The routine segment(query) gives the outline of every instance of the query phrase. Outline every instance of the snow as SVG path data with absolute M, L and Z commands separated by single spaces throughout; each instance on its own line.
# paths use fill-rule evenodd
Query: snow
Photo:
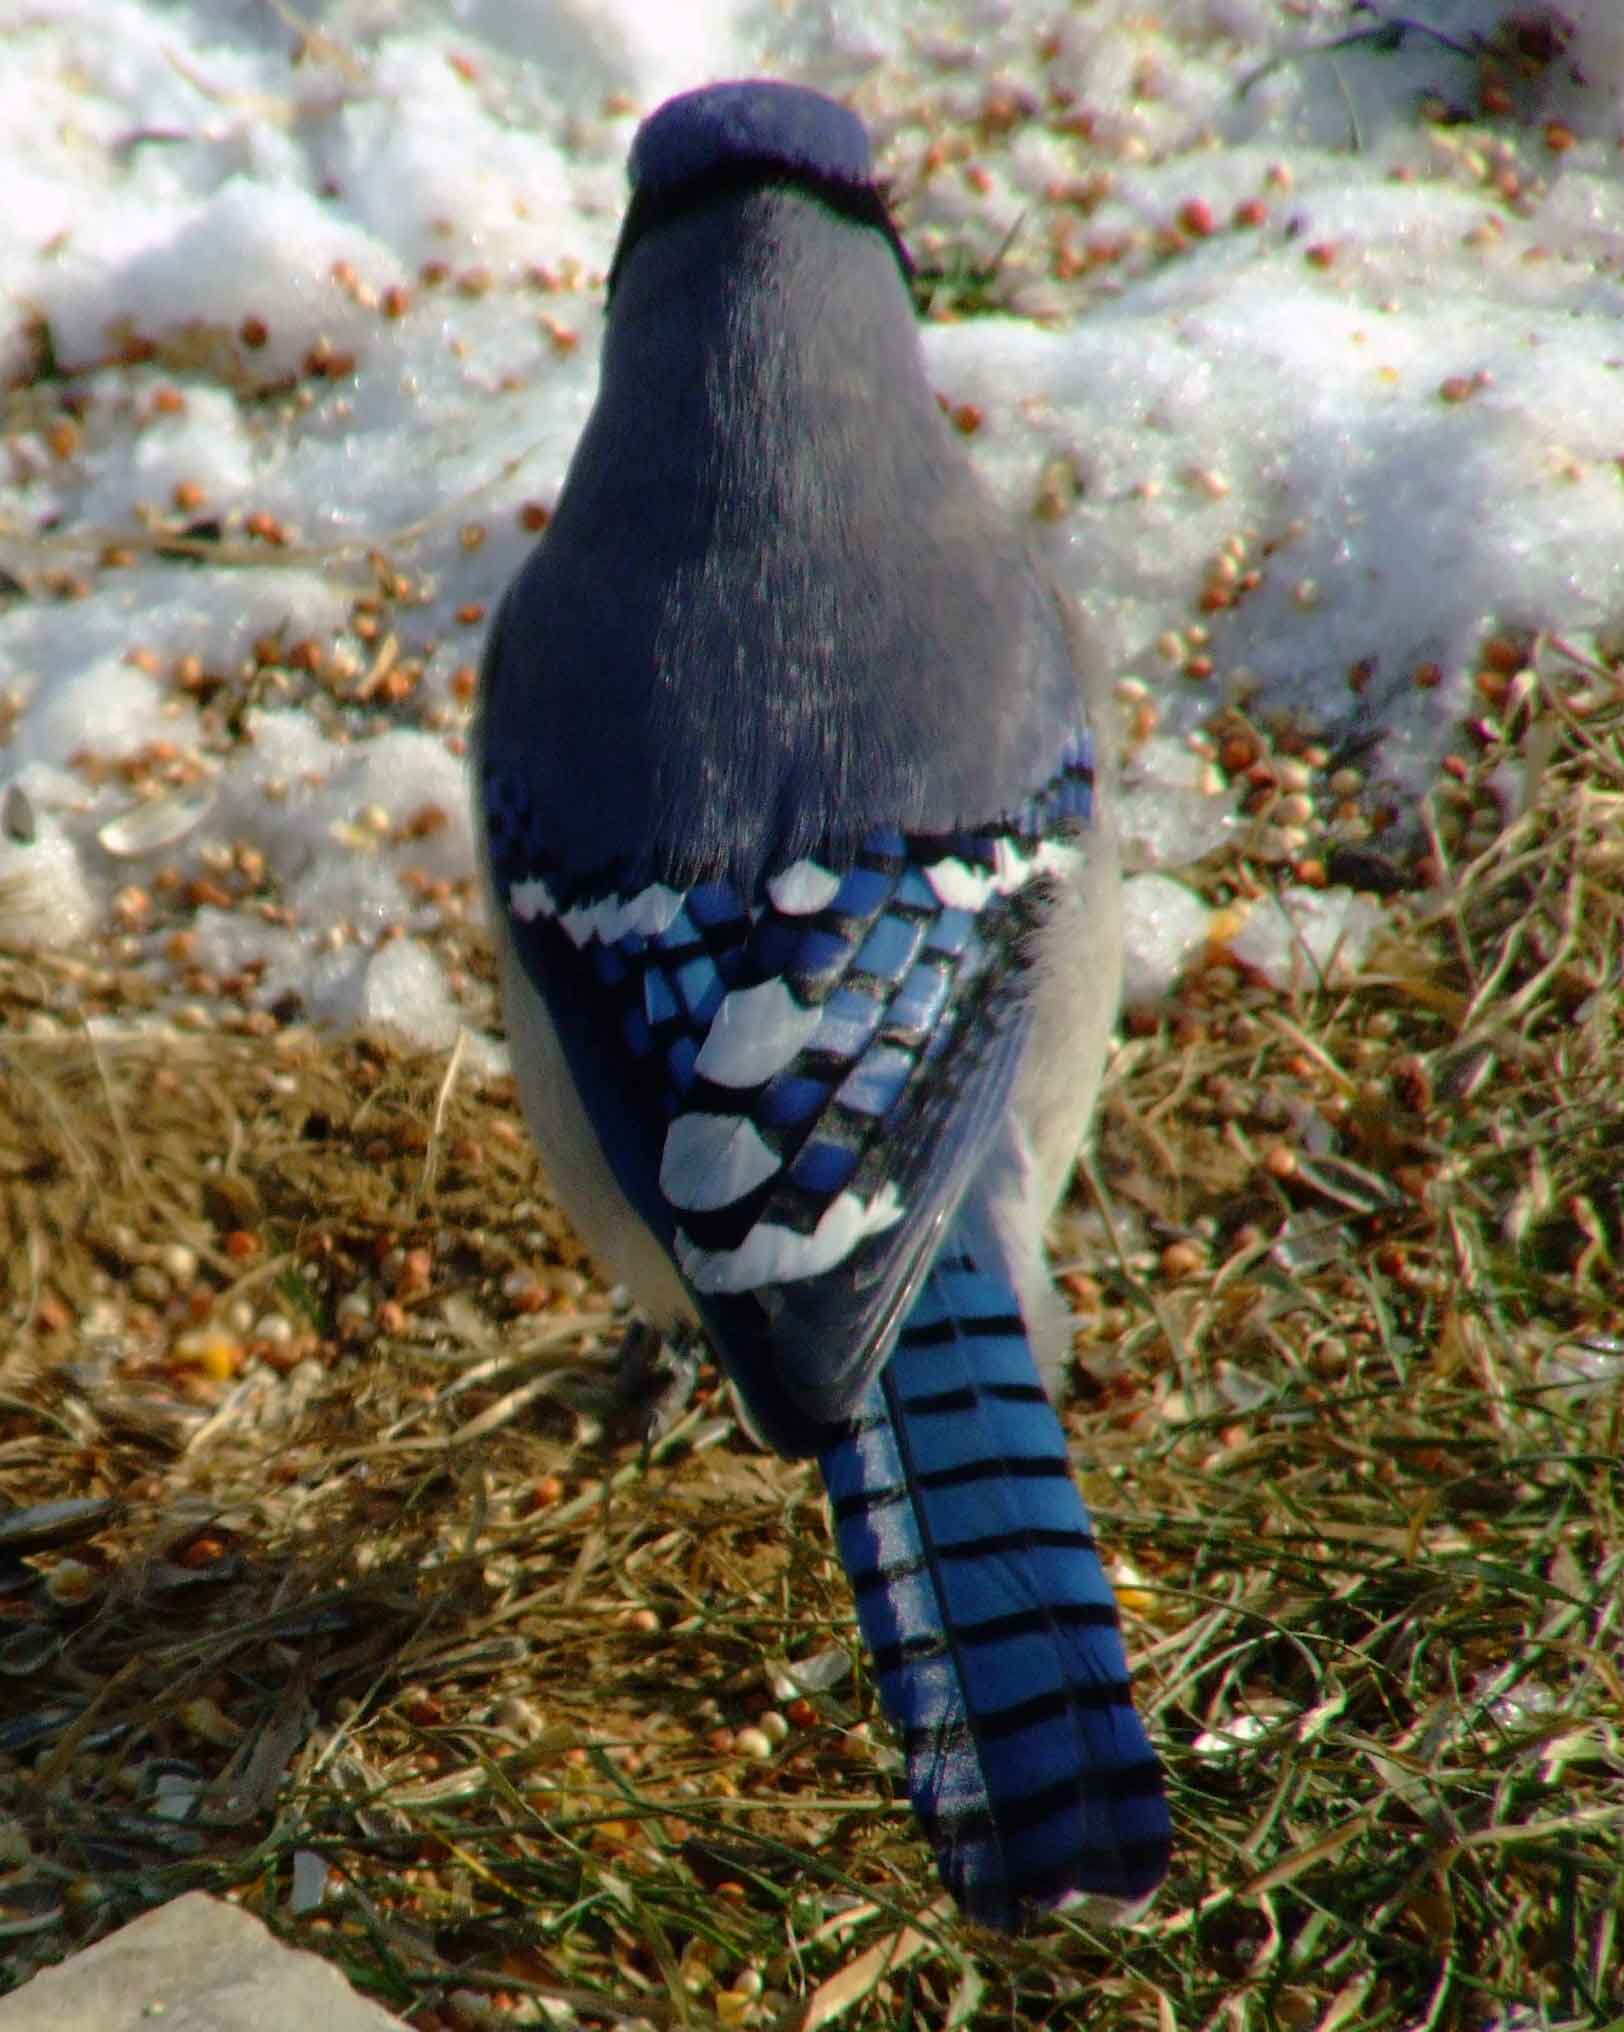
M 1357 973 L 1384 918 L 1372 900 L 1345 892 L 1324 892 L 1311 888 L 1287 887 L 1280 894 L 1253 902 L 1240 928 L 1223 941 L 1230 955 L 1280 989 L 1331 981 Z
M 1200 897 L 1173 876 L 1149 872 L 1130 876 L 1125 884 L 1123 901 L 1125 949 L 1124 999 L 1129 1008 L 1149 1005 L 1163 999 L 1206 946 L 1213 917 Z
M 1361 777 L 1365 813 L 1413 814 L 1460 735 L 1487 637 L 1615 655 L 1624 644 L 1624 15 L 1614 0 L 1409 0 L 1398 48 L 1351 39 L 1376 21 L 1337 0 L 1094 0 L 1092 5 L 766 2 L 649 7 L 640 0 L 337 0 L 303 33 L 258 0 L 12 0 L 0 60 L 7 223 L 0 247 L 0 780 L 25 786 L 36 837 L 0 842 L 0 936 L 78 947 L 92 930 L 186 997 L 233 978 L 239 1005 L 390 1026 L 439 1046 L 477 1004 L 455 941 L 478 904 L 463 769 L 470 686 L 487 617 L 555 495 L 594 390 L 603 289 L 635 121 L 669 92 L 715 77 L 771 71 L 847 95 L 870 122 L 920 263 L 966 244 L 997 271 L 998 312 L 926 326 L 932 372 L 1013 514 L 1031 515 L 1124 701 L 1131 980 L 1155 1000 L 1215 935 L 1187 871 L 1249 820 L 1206 732 L 1221 706 Z M 1309 889 L 1253 910 L 1238 957 L 1273 977 L 1369 938 L 1375 907 Z M 1335 802 L 1315 776 L 1304 840 Z

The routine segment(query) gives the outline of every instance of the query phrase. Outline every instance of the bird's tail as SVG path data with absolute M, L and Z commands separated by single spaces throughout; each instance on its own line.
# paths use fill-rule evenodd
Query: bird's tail
M 924 1283 L 891 1357 L 846 1433 L 821 1456 L 838 1540 L 886 1710 L 905 1745 L 909 1795 L 934 1847 L 943 1880 L 971 1917 L 1011 1929 L 1026 1905 L 1057 1906 L 1087 1895 L 1137 1905 L 1165 1875 L 1172 1834 L 1157 1761 L 1132 1704 L 1117 1611 L 1066 1452 L 1062 1428 L 1040 1381 L 1011 1276 L 992 1248 L 978 1240 L 973 1260 L 960 1234 L 951 1238 Z

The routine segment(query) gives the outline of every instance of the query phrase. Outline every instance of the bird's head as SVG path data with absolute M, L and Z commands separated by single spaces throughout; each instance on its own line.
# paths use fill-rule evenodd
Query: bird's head
M 809 88 L 761 79 L 715 83 L 667 100 L 638 128 L 628 162 L 632 197 L 609 274 L 610 297 L 628 257 L 639 242 L 659 226 L 726 196 L 774 186 L 793 186 L 814 196 L 833 210 L 878 230 L 889 242 L 905 277 L 912 267 L 876 181 L 869 134 L 857 115 L 834 100 Z

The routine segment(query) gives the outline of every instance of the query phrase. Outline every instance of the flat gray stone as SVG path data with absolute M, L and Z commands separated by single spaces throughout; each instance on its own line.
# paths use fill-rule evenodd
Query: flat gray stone
M 357 1995 L 335 1968 L 313 1954 L 280 1944 L 259 1920 L 224 1901 L 196 1891 L 148 1913 L 66 1961 L 42 1972 L 0 2003 L 0 2032 L 302 2032 L 402 2032 L 402 2021 Z

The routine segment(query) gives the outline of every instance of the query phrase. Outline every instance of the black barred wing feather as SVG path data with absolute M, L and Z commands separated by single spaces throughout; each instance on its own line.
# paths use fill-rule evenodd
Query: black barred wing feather
M 769 876 L 749 898 L 725 880 L 688 886 L 570 879 L 550 860 L 531 816 L 495 768 L 487 774 L 487 827 L 498 888 L 518 950 L 550 1010 L 584 1103 L 623 1191 L 675 1260 L 761 1434 L 786 1452 L 814 1452 L 860 1400 L 1006 1107 L 1029 1024 L 1033 942 L 1089 816 L 1088 751 L 1078 742 L 1028 808 L 986 832 L 921 835 L 876 828 L 842 867 L 809 858 Z

